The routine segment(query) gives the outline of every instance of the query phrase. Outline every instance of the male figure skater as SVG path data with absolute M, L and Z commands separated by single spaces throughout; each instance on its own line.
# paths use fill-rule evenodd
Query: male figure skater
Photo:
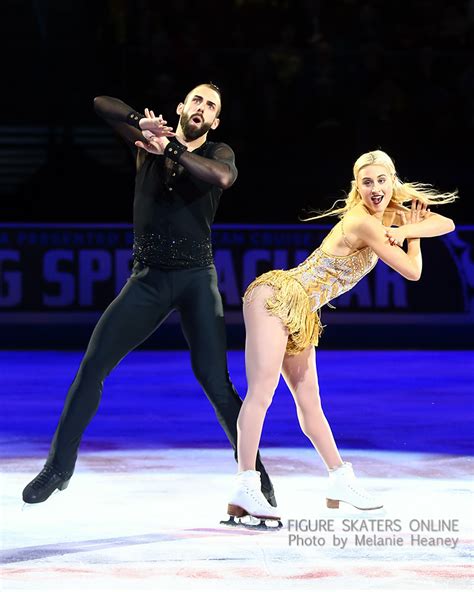
M 43 503 L 56 489 L 65 490 L 74 470 L 79 445 L 84 431 L 98 408 L 104 380 L 122 358 L 152 334 L 173 310 L 179 311 L 183 333 L 190 348 L 193 371 L 213 406 L 218 419 L 235 451 L 237 443 L 237 420 L 242 402 L 230 380 L 227 367 L 225 331 L 222 300 L 218 288 L 211 243 L 211 227 L 223 190 L 231 186 L 237 177 L 233 150 L 225 143 L 207 141 L 208 131 L 218 128 L 221 99 L 219 88 L 209 83 L 194 87 L 177 107 L 179 121 L 175 134 L 162 118 L 147 109 L 145 117 L 118 99 L 102 96 L 94 99 L 95 110 L 130 146 L 136 155 L 136 178 L 133 210 L 134 238 L 132 274 L 120 293 L 104 312 L 93 332 L 87 350 L 68 393 L 44 469 L 23 489 L 23 500 L 27 503 Z M 256 469 L 261 472 L 263 493 L 272 505 L 276 505 L 272 484 L 259 458 Z

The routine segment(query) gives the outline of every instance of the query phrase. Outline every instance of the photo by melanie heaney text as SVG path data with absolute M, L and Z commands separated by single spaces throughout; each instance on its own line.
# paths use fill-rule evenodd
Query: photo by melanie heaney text
M 292 547 L 300 546 L 331 547 L 342 549 L 350 547 L 417 547 L 421 548 L 442 547 L 455 550 L 459 543 L 461 526 L 459 519 L 431 519 L 414 517 L 395 519 L 379 518 L 375 519 L 363 518 L 309 519 L 301 518 L 287 520 L 288 538 L 288 544 Z

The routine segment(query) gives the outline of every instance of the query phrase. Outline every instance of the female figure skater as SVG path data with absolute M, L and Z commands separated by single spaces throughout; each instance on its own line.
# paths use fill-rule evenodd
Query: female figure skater
M 319 395 L 314 346 L 318 344 L 321 326 L 317 311 L 332 299 L 349 290 L 376 265 L 378 257 L 408 280 L 417 281 L 423 272 L 419 237 L 434 237 L 454 231 L 453 220 L 429 211 L 427 205 L 453 202 L 457 193 L 438 193 L 428 185 L 417 183 L 402 183 L 397 176 L 393 162 L 386 153 L 377 150 L 362 155 L 354 164 L 352 187 L 343 207 L 334 207 L 313 219 L 328 215 L 339 215 L 340 219 L 316 250 L 295 269 L 270 271 L 260 276 L 250 284 L 245 293 L 243 311 L 246 330 L 246 345 L 245 356 L 248 390 L 238 418 L 238 456 L 239 468 L 233 492 L 229 499 L 228 512 L 231 518 L 249 515 L 259 518 L 280 519 L 278 509 L 269 505 L 261 492 L 260 475 L 254 468 L 265 416 L 282 373 L 296 403 L 298 418 L 303 433 L 308 437 L 326 465 L 329 473 L 327 504 L 328 508 L 338 508 L 341 501 L 363 510 L 382 508 L 382 502 L 362 488 L 355 478 L 351 464 L 342 460 L 322 408 Z M 407 250 L 400 248 L 406 240 Z M 411 209 L 402 205 L 411 202 Z

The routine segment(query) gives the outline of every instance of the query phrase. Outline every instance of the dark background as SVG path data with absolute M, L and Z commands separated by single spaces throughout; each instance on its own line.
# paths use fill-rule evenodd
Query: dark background
M 327 208 L 349 188 L 353 162 L 361 153 L 380 147 L 393 157 L 402 180 L 430 182 L 442 190 L 459 189 L 462 199 L 442 210 L 459 224 L 473 223 L 472 140 L 474 136 L 474 1 L 462 0 L 413 0 L 407 4 L 375 0 L 237 0 L 208 2 L 143 0 L 29 1 L 3 0 L 0 29 L 2 41 L 2 80 L 0 130 L 0 185 L 3 221 L 131 222 L 134 165 L 128 150 L 93 113 L 92 97 L 102 94 L 117 96 L 141 112 L 147 105 L 176 125 L 175 106 L 196 83 L 212 81 L 223 90 L 222 124 L 209 138 L 228 142 L 236 151 L 239 179 L 223 196 L 217 222 L 295 223 L 305 207 Z

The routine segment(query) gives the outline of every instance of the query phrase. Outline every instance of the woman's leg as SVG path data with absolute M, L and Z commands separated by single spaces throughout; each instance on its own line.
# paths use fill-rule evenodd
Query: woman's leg
M 256 458 L 262 431 L 264 419 L 280 377 L 281 368 L 285 353 L 288 337 L 288 331 L 280 319 L 267 311 L 265 307 L 265 301 L 273 295 L 273 288 L 263 285 L 255 288 L 250 297 L 244 302 L 243 311 L 246 330 L 246 338 L 245 359 L 248 390 L 239 415 L 237 424 L 238 432 L 238 459 L 240 471 L 255 470 Z
M 224 430 L 237 456 L 237 419 L 242 405 L 242 401 L 230 380 L 227 364 L 226 335 L 222 302 L 217 283 L 217 276 L 214 266 L 210 268 L 188 270 L 179 274 L 183 276 L 183 291 L 178 300 L 178 309 L 181 315 L 181 322 L 184 335 L 189 345 L 193 371 L 213 407 L 219 422 Z M 262 492 L 272 505 L 276 505 L 272 483 L 260 458 L 257 453 L 256 468 L 260 473 Z
M 310 347 L 294 357 L 286 355 L 283 364 L 283 374 L 296 402 L 298 416 L 302 430 L 309 438 L 325 463 L 329 471 L 329 483 L 326 494 L 328 508 L 338 508 L 341 501 L 348 503 L 359 509 L 377 509 L 383 507 L 382 502 L 369 493 L 358 483 L 353 471 L 351 463 L 343 462 L 340 456 L 327 420 L 322 410 L 318 389 L 315 353 L 314 347 Z
M 340 456 L 330 427 L 321 407 L 316 365 L 315 347 L 311 346 L 293 357 L 286 354 L 283 363 L 283 375 L 296 403 L 298 419 L 303 432 L 310 440 L 329 469 L 342 465 L 343 461 Z

